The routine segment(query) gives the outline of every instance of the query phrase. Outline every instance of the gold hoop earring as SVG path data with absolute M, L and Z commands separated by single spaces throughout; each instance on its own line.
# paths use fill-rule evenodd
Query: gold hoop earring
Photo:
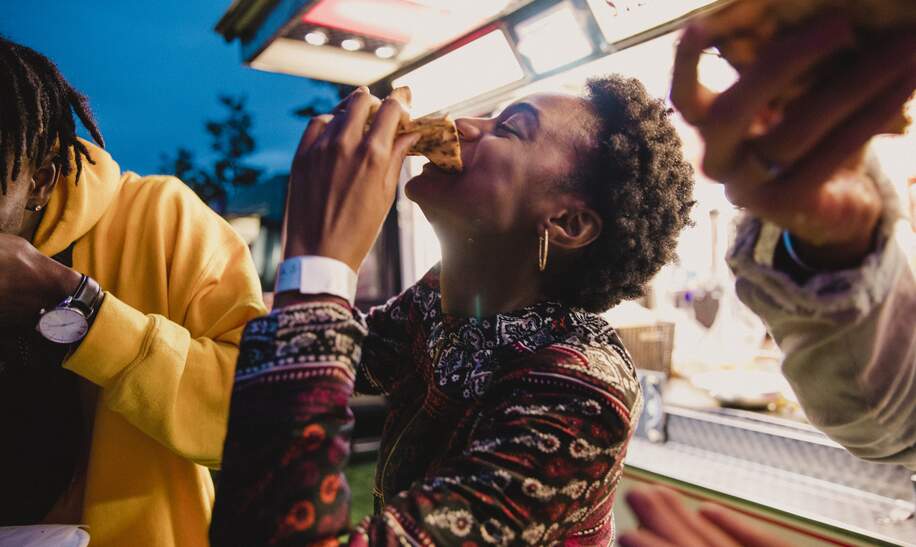
M 538 261 L 539 271 L 545 271 L 547 264 L 549 245 L 549 234 L 548 229 L 545 228 L 543 235 L 539 237 L 539 244 Z

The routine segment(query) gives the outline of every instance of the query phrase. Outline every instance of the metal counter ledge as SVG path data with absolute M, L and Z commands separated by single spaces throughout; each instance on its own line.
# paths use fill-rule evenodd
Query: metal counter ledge
M 916 546 L 916 518 L 913 514 L 916 497 L 916 477 L 903 466 L 871 463 L 856 458 L 810 425 L 739 410 L 693 410 L 664 404 L 656 397 L 658 390 L 644 379 L 646 403 L 639 427 L 629 447 L 620 495 L 633 486 L 648 483 L 664 483 L 682 492 L 692 505 L 707 500 L 716 501 L 747 514 L 796 545 L 897 545 Z M 619 530 L 633 525 L 631 514 L 620 508 L 617 515 Z

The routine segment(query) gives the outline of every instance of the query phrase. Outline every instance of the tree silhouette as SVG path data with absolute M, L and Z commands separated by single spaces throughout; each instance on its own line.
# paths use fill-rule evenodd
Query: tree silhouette
M 248 185 L 258 182 L 264 170 L 246 164 L 243 159 L 255 151 L 256 143 L 250 132 L 253 124 L 251 115 L 245 109 L 246 97 L 219 96 L 220 103 L 228 110 L 228 114 L 224 119 L 216 121 L 210 120 L 206 121 L 206 129 L 212 138 L 211 149 L 217 153 L 217 159 L 213 165 L 213 174 L 216 182 L 225 185 Z
M 174 156 L 161 154 L 160 172 L 175 175 L 191 187 L 207 204 L 220 213 L 225 211 L 227 189 L 233 186 L 243 186 L 257 183 L 263 176 L 263 169 L 250 165 L 244 160 L 256 150 L 256 142 L 251 133 L 253 122 L 251 114 L 245 108 L 246 98 L 221 95 L 218 102 L 227 110 L 226 116 L 218 120 L 206 120 L 205 129 L 211 137 L 211 150 L 216 154 L 210 167 L 199 166 L 195 159 L 194 153 L 183 147 L 178 148 Z
M 329 112 L 335 105 L 333 102 L 329 102 L 319 97 L 304 105 L 293 110 L 293 115 L 300 118 L 310 118 L 317 115 Z M 341 100 L 352 92 L 356 87 L 346 84 L 330 83 L 336 90 L 338 100 Z

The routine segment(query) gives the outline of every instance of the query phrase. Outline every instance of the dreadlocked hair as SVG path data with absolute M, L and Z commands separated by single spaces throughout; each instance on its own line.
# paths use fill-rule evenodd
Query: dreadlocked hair
M 29 48 L 0 37 L 0 125 L 0 185 L 5 195 L 8 181 L 17 179 L 25 164 L 37 169 L 50 153 L 54 154 L 51 160 L 65 177 L 75 170 L 77 181 L 82 171 L 82 158 L 94 164 L 85 145 L 77 139 L 73 113 L 77 115 L 96 143 L 104 148 L 104 141 L 85 97 L 71 86 L 48 58 Z
M 562 184 L 568 189 L 583 195 L 603 219 L 603 229 L 598 238 L 586 247 L 570 271 L 553 276 L 550 292 L 563 302 L 594 312 L 603 312 L 623 300 L 641 296 L 645 286 L 664 264 L 675 259 L 677 238 L 682 229 L 691 224 L 690 213 L 693 206 L 693 169 L 683 156 L 681 143 L 663 101 L 651 98 L 639 80 L 612 75 L 590 80 L 587 85 L 587 98 L 595 117 L 595 126 L 588 129 L 592 136 L 592 146 L 580 157 L 579 168 Z

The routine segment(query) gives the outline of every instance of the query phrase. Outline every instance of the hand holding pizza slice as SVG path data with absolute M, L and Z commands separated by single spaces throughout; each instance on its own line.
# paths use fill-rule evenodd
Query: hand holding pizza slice
M 410 101 L 410 91 L 406 88 L 397 89 L 384 101 L 372 95 L 366 87 L 360 87 L 339 103 L 332 114 L 313 117 L 300 142 L 292 164 L 284 225 L 284 255 L 288 257 L 308 255 L 335 258 L 357 271 L 371 248 L 396 196 L 399 175 L 404 158 L 409 154 L 424 154 L 443 169 L 456 171 L 462 169 L 457 130 L 453 122 L 446 118 L 423 118 L 411 121 L 406 108 Z
M 420 135 L 419 140 L 408 150 L 408 155 L 417 156 L 425 156 L 435 165 L 444 171 L 456 173 L 462 170 L 462 164 L 458 131 L 454 121 L 449 116 L 427 116 L 401 123 L 398 128 L 398 135 L 411 134 L 415 133 Z M 402 101 L 405 105 L 409 106 L 411 99 L 411 93 L 409 87 L 402 87 L 394 90 L 390 96 Z M 366 129 L 368 131 L 376 110 L 372 110 Z

